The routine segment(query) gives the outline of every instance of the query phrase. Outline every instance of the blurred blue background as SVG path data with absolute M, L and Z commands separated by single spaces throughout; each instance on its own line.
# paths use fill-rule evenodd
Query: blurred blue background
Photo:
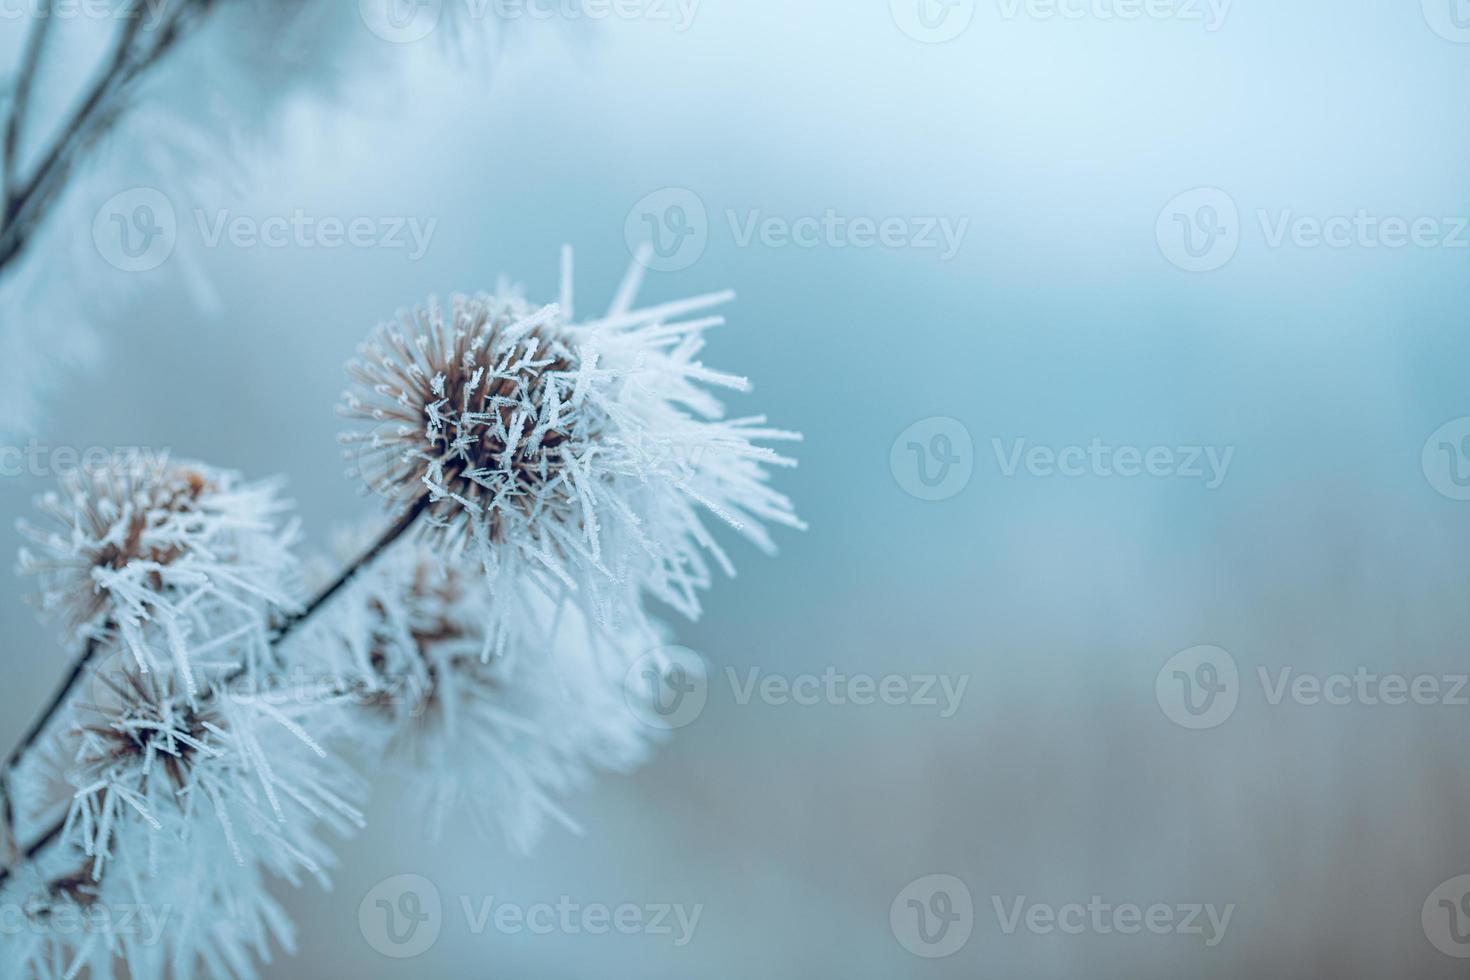
M 56 397 L 42 439 L 54 445 L 157 445 L 256 475 L 286 474 L 312 543 L 372 507 L 343 476 L 335 437 L 342 362 L 375 322 L 434 293 L 490 287 L 501 272 L 551 300 L 561 244 L 576 246 L 579 309 L 604 306 L 630 258 L 628 228 L 677 225 L 666 204 L 682 203 L 694 244 L 645 290 L 656 301 L 732 286 L 740 295 L 704 360 L 756 383 L 733 407 L 805 432 L 800 469 L 777 476 L 812 528 L 779 535 L 779 558 L 738 551 L 739 578 L 713 590 L 705 619 L 676 633 L 712 663 L 708 708 L 633 779 L 608 778 L 567 804 L 587 833 L 551 832 L 535 855 L 520 858 L 457 821 L 443 842 L 415 830 L 408 803 L 380 793 L 368 832 L 345 848 L 333 893 L 284 892 L 301 925 L 301 953 L 268 969 L 269 977 L 1019 977 L 1460 976 L 1464 968 L 1432 940 L 1425 899 L 1470 866 L 1463 816 L 1470 798 L 1466 705 L 1271 703 L 1257 673 L 1457 675 L 1467 668 L 1470 504 L 1454 498 L 1454 451 L 1425 443 L 1445 422 L 1470 416 L 1466 319 L 1470 200 L 1470 48 L 1439 1 L 1267 3 L 1150 5 L 1137 19 L 1105 18 L 1091 1 L 1075 19 L 1000 0 L 925 8 L 940 44 L 910 1 L 703 2 L 686 31 L 656 17 L 516 25 L 494 52 L 368 38 L 390 67 L 356 81 L 343 104 L 296 101 L 239 186 L 202 200 L 180 198 L 177 252 L 103 321 L 103 366 Z M 205 246 L 193 210 L 435 220 L 428 249 Z M 473 931 L 460 907 L 495 901 L 703 905 L 694 937 Z M 919 704 L 739 704 L 725 671 L 801 674 L 968 678 L 953 716 Z M 1086 446 L 1095 438 L 1111 446 L 1233 449 L 1219 487 L 1189 477 L 1005 474 L 995 445 Z M 1004 930 L 995 904 L 1089 902 L 1234 906 L 1223 942 L 1194 935 Z M 0 741 L 16 735 L 63 670 L 55 640 L 20 601 L 21 585 L 1 593 Z M 442 935 L 420 958 L 391 960 L 363 940 L 357 904 L 380 880 L 407 872 L 431 879 L 446 906 Z M 1177 725 L 1155 683 L 1171 656 L 1204 643 L 1226 649 L 1239 669 L 1234 713 L 1202 731 Z M 915 231 L 940 217 L 965 230 L 958 249 L 741 241 L 750 220 L 827 214 Z M 901 892 L 935 873 L 963 881 L 974 907 L 967 942 L 943 959 L 916 955 Z M 956 419 L 970 444 L 949 443 L 969 481 L 940 501 L 912 494 L 922 459 L 895 440 L 933 417 Z M 1436 229 L 1396 249 L 1359 230 L 1343 248 L 1271 239 L 1278 224 L 1362 213 Z M 46 478 L 0 480 L 0 507 L 19 516 Z M 191 265 L 214 286 L 219 306 L 202 312 L 176 273 Z M 1193 272 L 1181 235 L 1223 234 Z

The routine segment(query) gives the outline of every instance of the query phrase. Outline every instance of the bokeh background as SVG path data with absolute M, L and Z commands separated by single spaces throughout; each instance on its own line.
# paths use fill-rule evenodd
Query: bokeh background
M 376 797 L 369 831 L 344 848 L 332 893 L 283 891 L 301 926 L 300 954 L 267 968 L 267 977 L 1302 977 L 1463 976 L 1465 946 L 1434 940 L 1420 913 L 1441 883 L 1470 871 L 1467 704 L 1272 704 L 1258 673 L 1453 675 L 1468 672 L 1470 503 L 1455 499 L 1460 434 L 1425 445 L 1444 423 L 1470 415 L 1470 232 L 1455 229 L 1470 212 L 1470 39 L 1451 0 L 1151 5 L 1133 20 L 1089 0 L 1076 18 L 1002 0 L 911 2 L 704 0 L 681 31 L 649 1 L 634 19 L 520 21 L 490 50 L 449 43 L 447 22 L 411 44 L 366 37 L 389 68 L 356 77 L 337 100 L 292 99 L 239 180 L 208 193 L 163 186 L 180 214 L 176 251 L 101 319 L 101 365 L 60 390 L 37 437 L 54 446 L 153 446 L 288 480 L 312 544 L 376 506 L 345 479 L 335 437 L 342 362 L 375 322 L 434 293 L 484 288 L 503 273 L 550 300 L 562 243 L 576 247 L 579 307 L 604 305 L 630 259 L 629 232 L 685 203 L 695 245 L 649 279 L 646 296 L 662 300 L 730 286 L 740 294 L 705 361 L 755 380 L 736 408 L 806 432 L 799 469 L 779 476 L 812 528 L 781 535 L 778 559 L 739 552 L 740 576 L 711 593 L 705 618 L 676 632 L 712 664 L 707 708 L 633 778 L 607 778 L 567 803 L 584 834 L 554 829 L 528 858 L 452 819 L 445 840 L 428 838 L 390 786 Z M 436 222 L 427 250 L 205 245 L 194 209 L 245 215 L 367 216 Z M 692 942 L 663 935 L 474 932 L 461 911 L 498 902 L 702 905 Z M 1112 446 L 1233 449 L 1219 487 L 1189 477 L 1005 474 L 994 445 L 1086 446 L 1095 437 Z M 739 703 L 726 672 L 965 678 L 963 702 L 949 718 L 933 705 Z M 1234 906 L 1222 942 L 1195 935 L 1005 932 L 994 905 L 1088 903 Z M 16 737 L 64 668 L 54 637 L 22 602 L 20 583 L 0 593 L 0 742 Z M 846 219 L 966 222 L 958 254 L 939 249 L 741 242 L 751 217 L 791 220 L 831 210 Z M 438 942 L 414 960 L 383 957 L 359 931 L 358 903 L 379 881 L 405 873 L 432 880 L 446 908 Z M 1155 681 L 1174 654 L 1208 643 L 1238 665 L 1233 714 L 1200 731 L 1175 723 Z M 963 946 L 940 959 L 904 924 L 905 888 L 934 874 L 962 881 L 975 911 Z M 1343 248 L 1271 239 L 1278 222 L 1358 215 L 1436 220 L 1439 239 L 1390 249 L 1356 233 Z M 927 501 L 902 432 L 952 418 L 970 439 L 949 444 L 969 482 Z M 18 517 L 49 480 L 30 474 L 0 480 L 0 511 Z M 1193 273 L 1175 219 L 1224 234 Z M 123 275 L 96 256 L 95 283 Z

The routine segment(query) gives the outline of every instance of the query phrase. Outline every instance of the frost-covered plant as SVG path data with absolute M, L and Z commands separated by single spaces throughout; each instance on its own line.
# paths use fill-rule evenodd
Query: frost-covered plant
M 119 962 L 135 977 L 250 976 L 275 943 L 290 949 L 291 926 L 264 888 L 270 878 L 322 877 L 333 858 L 325 839 L 356 828 L 362 784 L 342 761 L 347 749 L 398 762 L 388 771 L 415 786 L 433 825 L 466 811 L 526 849 L 550 818 L 575 827 L 558 798 L 597 770 L 627 770 L 644 759 L 653 730 L 637 720 L 651 691 L 624 680 L 668 635 L 649 607 L 657 601 L 693 618 L 716 566 L 734 572 L 712 529 L 721 522 L 768 551 L 767 522 L 801 527 L 788 500 L 768 486 L 769 467 L 794 464 L 758 442 L 797 439 L 757 417 L 726 421 L 711 388 L 745 389 L 745 380 L 708 369 L 697 359 L 723 293 L 633 310 L 641 266 L 635 264 L 606 315 L 574 321 L 568 252 L 559 303 L 536 307 L 512 289 L 431 305 L 378 332 L 349 370 L 359 387 L 345 396 L 344 413 L 378 427 L 345 437 L 360 474 L 390 501 L 394 519 L 309 599 L 300 597 L 291 526 L 272 484 L 248 484 L 214 467 L 125 456 L 65 476 L 61 489 L 39 501 L 52 526 L 25 528 L 35 550 L 22 553 L 21 570 L 39 579 L 41 608 L 64 622 L 77 656 L 70 678 L 2 770 L 0 902 L 25 911 L 26 938 L 0 949 L 0 976 L 107 976 Z M 91 916 L 138 904 L 167 917 L 149 940 L 112 928 L 56 929 L 59 915 Z
M 63 474 L 60 490 L 37 501 L 54 525 L 22 528 L 41 553 L 22 552 L 20 571 L 38 577 L 41 608 L 63 620 L 80 654 L 70 678 L 3 770 L 5 835 L 21 848 L 19 828 L 36 826 L 17 872 L 0 871 L 0 903 L 25 915 L 21 941 L 6 944 L 3 976 L 109 976 L 114 958 L 126 962 L 135 976 L 249 975 L 250 955 L 290 941 L 289 926 L 263 887 L 267 877 L 323 877 L 332 857 L 321 836 L 359 826 L 361 784 L 321 742 L 333 739 L 344 717 L 332 697 L 304 701 L 283 690 L 286 659 L 273 648 L 281 626 L 297 608 L 293 526 L 285 521 L 276 483 L 243 484 L 237 475 L 202 464 L 127 454 Z M 179 917 L 145 941 L 111 921 L 123 908 Z M 45 750 L 19 756 L 34 741 Z M 79 919 L 97 928 L 70 928 Z
M 500 830 L 515 849 L 530 850 L 548 817 L 574 830 L 578 827 L 556 798 L 584 784 L 593 770 L 627 771 L 645 760 L 650 738 L 658 734 L 630 711 L 623 685 L 627 661 L 658 645 L 659 636 L 613 635 L 594 627 L 575 604 L 532 595 L 523 613 L 537 644 L 494 658 L 485 658 L 485 595 L 477 564 L 460 560 L 446 561 L 425 543 L 396 548 L 358 578 L 309 641 L 354 696 L 356 718 L 375 747 L 382 744 L 392 777 L 405 785 L 431 830 L 437 834 L 452 815 L 468 812 L 485 831 Z
M 297 882 L 304 874 L 326 884 L 325 871 L 335 862 L 323 832 L 342 834 L 361 826 L 362 817 L 352 800 L 362 797 L 361 783 L 305 730 L 307 725 L 332 733 L 334 706 L 257 697 L 238 698 L 221 686 L 186 697 L 164 674 L 143 675 L 130 666 L 117 678 L 103 674 L 93 686 L 94 704 L 78 705 L 76 725 L 59 740 L 71 757 L 63 772 L 73 791 L 56 847 L 0 891 L 0 902 L 24 911 L 26 923 L 0 960 L 21 966 L 3 975 L 74 976 L 85 966 L 91 976 L 109 976 L 114 959 L 127 963 L 132 977 L 252 976 L 251 955 L 268 958 L 272 942 L 291 949 L 290 923 L 265 888 L 269 876 Z M 112 928 L 68 930 L 57 922 L 60 915 L 91 918 Z M 157 928 L 140 929 L 150 917 Z
M 764 550 L 774 549 L 762 522 L 801 527 L 789 500 L 768 485 L 768 468 L 795 464 L 761 442 L 799 440 L 795 433 L 769 427 L 761 416 L 728 420 L 711 387 L 746 391 L 746 379 L 706 368 L 698 359 L 705 331 L 724 320 L 704 312 L 733 298 L 725 292 L 633 310 L 643 266 L 636 262 L 605 316 L 573 322 L 569 256 L 565 256 L 562 302 L 537 308 L 515 291 L 451 298 L 447 309 L 435 301 L 378 328 L 348 372 L 357 384 L 344 395 L 342 413 L 374 425 L 343 437 L 364 481 L 402 511 L 424 511 L 431 534 L 446 554 L 468 553 L 484 567 L 488 594 L 485 657 L 500 654 L 528 633 L 520 615 L 536 597 L 575 593 L 598 626 L 650 635 L 645 599 L 651 597 L 692 618 L 700 614 L 699 592 L 711 584 L 713 563 L 731 575 L 734 567 L 705 524 L 708 517 L 723 522 Z
M 119 640 L 143 672 L 175 669 L 185 690 L 194 691 L 197 671 L 191 660 L 228 642 L 237 656 L 253 664 L 268 655 L 268 633 L 274 613 L 295 609 L 295 524 L 283 519 L 288 505 L 278 497 L 280 482 L 243 483 L 237 474 L 201 464 L 132 452 L 112 457 L 100 466 L 75 468 L 62 475 L 59 487 L 35 501 L 50 523 L 38 525 L 23 520 L 18 527 L 35 550 L 21 549 L 18 571 L 35 577 L 39 592 L 32 599 L 45 617 L 61 622 L 71 642 Z

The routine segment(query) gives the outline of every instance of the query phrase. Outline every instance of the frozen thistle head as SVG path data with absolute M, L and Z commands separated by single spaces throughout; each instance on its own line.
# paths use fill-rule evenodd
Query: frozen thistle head
M 483 584 L 473 562 L 445 563 L 425 544 L 395 549 L 357 578 L 308 642 L 317 655 L 336 659 L 330 673 L 348 679 L 365 740 L 374 747 L 385 742 L 391 776 L 408 786 L 432 831 L 456 814 L 469 813 L 485 832 L 501 832 L 515 849 L 529 850 L 549 819 L 576 829 L 559 798 L 587 781 L 594 771 L 628 771 L 646 758 L 650 739 L 662 733 L 644 726 L 625 701 L 622 685 L 627 659 L 660 639 L 631 634 L 615 637 L 590 627 L 582 611 L 568 601 L 559 607 L 543 595 L 519 607 L 524 630 L 542 639 L 534 650 L 487 660 Z M 357 551 L 344 541 L 343 552 Z
M 28 768 L 26 780 L 65 778 L 72 790 L 60 842 L 0 886 L 0 903 L 23 910 L 27 926 L 3 952 L 18 976 L 114 976 L 114 964 L 123 963 L 129 976 L 253 976 L 252 957 L 269 957 L 273 944 L 291 948 L 290 922 L 265 888 L 268 877 L 324 879 L 334 860 L 322 832 L 347 833 L 363 824 L 354 801 L 363 794 L 360 781 L 307 731 L 335 733 L 337 706 L 282 696 L 236 697 L 220 686 L 185 697 L 169 675 L 132 672 L 124 678 L 104 677 L 94 689 L 96 703 L 77 706 L 74 728 L 59 740 L 69 749 L 56 775 Z M 63 916 L 74 922 L 80 914 L 99 927 L 82 930 L 60 926 Z M 151 918 L 140 928 L 139 910 Z
M 295 562 L 289 550 L 295 539 L 295 525 L 283 524 L 276 483 L 242 484 L 238 475 L 193 462 L 177 462 L 137 452 L 112 456 L 101 465 L 80 467 L 62 474 L 58 488 L 39 497 L 36 505 L 48 521 L 40 526 L 21 521 L 20 532 L 32 545 L 20 551 L 18 572 L 35 577 L 39 589 L 33 600 L 45 617 L 61 621 L 70 639 L 106 641 L 119 638 L 142 671 L 177 669 L 191 691 L 196 681 L 190 664 L 228 644 L 230 665 L 267 655 L 267 628 L 274 613 L 293 607 Z M 206 646 L 199 637 L 225 637 Z
M 704 523 L 710 514 L 766 550 L 773 549 L 764 522 L 800 527 L 789 500 L 768 486 L 768 468 L 795 464 L 761 443 L 799 439 L 795 433 L 767 427 L 763 416 L 729 420 L 711 388 L 747 389 L 746 380 L 710 370 L 698 360 L 704 331 L 723 322 L 719 316 L 695 316 L 732 298 L 725 292 L 632 311 L 642 267 L 636 262 L 607 314 L 587 322 L 573 321 L 569 255 L 560 303 L 534 308 L 513 291 L 452 300 L 447 311 L 435 302 L 379 330 L 348 369 L 356 385 L 344 395 L 342 414 L 373 426 L 344 436 L 362 478 L 401 507 L 420 500 L 446 553 L 467 550 L 479 558 L 501 607 L 531 586 L 547 596 L 577 590 L 599 623 L 615 626 L 642 616 L 642 597 L 653 596 L 692 617 L 699 613 L 698 591 L 710 585 L 713 564 L 732 574 L 734 568 Z M 504 651 L 511 627 L 501 621 L 492 630 L 492 651 Z
M 223 684 L 185 698 L 167 678 L 134 672 L 120 679 L 103 677 L 96 691 L 102 704 L 81 706 L 76 730 L 77 750 L 67 775 L 75 789 L 67 824 L 91 862 L 92 880 L 100 880 L 113 854 L 112 838 L 128 819 L 185 843 L 196 833 L 195 821 L 203 821 L 219 832 L 237 864 L 243 865 L 252 854 L 287 868 L 297 863 L 318 874 L 322 865 L 290 841 L 290 832 L 323 819 L 342 832 L 361 822 L 359 812 L 335 789 L 349 782 L 323 762 L 331 757 L 302 723 L 335 728 L 330 702 L 294 700 L 264 688 L 243 697 Z
M 492 541 L 504 538 L 507 507 L 529 508 L 562 485 L 563 454 L 576 449 L 578 421 L 574 412 L 560 411 L 555 389 L 576 365 L 575 355 L 541 326 L 551 316 L 538 317 L 520 300 L 454 297 L 447 312 L 436 302 L 393 325 L 384 325 L 362 349 L 363 360 L 350 362 L 347 370 L 367 399 L 350 390 L 344 397 L 344 414 L 376 423 L 370 433 L 347 437 L 367 482 L 395 501 L 431 495 L 430 516 L 443 526 L 473 527 L 466 514 L 484 515 L 482 530 Z

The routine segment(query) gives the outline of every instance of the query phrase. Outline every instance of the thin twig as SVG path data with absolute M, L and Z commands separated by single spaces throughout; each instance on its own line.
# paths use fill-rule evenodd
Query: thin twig
M 37 19 L 31 26 L 22 55 L 5 129 L 3 168 L 3 192 L 0 196 L 4 210 L 8 212 L 10 202 L 15 195 L 18 176 L 20 140 L 29 106 L 31 92 L 39 66 L 41 52 L 52 21 L 51 0 L 42 0 L 36 12 Z
M 390 545 L 409 529 L 430 503 L 428 495 L 422 495 L 356 559 L 345 567 L 334 581 L 319 591 L 315 597 L 300 611 L 287 617 L 276 629 L 270 641 L 272 646 L 278 645 L 290 636 L 295 629 L 308 619 L 359 573 L 374 561 Z
M 21 856 L 22 860 L 17 864 L 30 861 L 37 857 L 42 851 L 59 837 L 65 826 L 65 821 L 58 821 L 47 829 L 43 834 L 23 851 Z M 13 874 L 13 868 L 0 868 L 0 886 Z
M 41 735 L 69 697 L 100 645 L 96 639 L 89 639 L 81 654 L 75 659 L 67 676 L 53 694 L 46 706 L 36 718 L 6 759 L 0 774 L 0 799 L 3 803 L 3 811 L 0 815 L 5 833 L 9 839 L 15 840 L 15 829 L 12 792 L 10 782 L 14 771 L 25 754 Z
M 144 72 L 158 62 L 183 37 L 187 21 L 195 11 L 206 11 L 214 5 L 213 0 L 182 0 L 164 25 L 153 32 L 154 42 L 140 54 L 135 49 L 142 25 L 142 13 L 134 2 L 118 15 L 124 19 L 109 61 L 93 82 L 28 179 L 6 196 L 0 219 L 0 271 L 17 258 L 31 241 L 31 234 L 64 188 L 65 178 L 77 156 L 104 133 L 121 114 L 107 106 Z M 7 173 L 6 184 L 13 184 L 13 178 Z

